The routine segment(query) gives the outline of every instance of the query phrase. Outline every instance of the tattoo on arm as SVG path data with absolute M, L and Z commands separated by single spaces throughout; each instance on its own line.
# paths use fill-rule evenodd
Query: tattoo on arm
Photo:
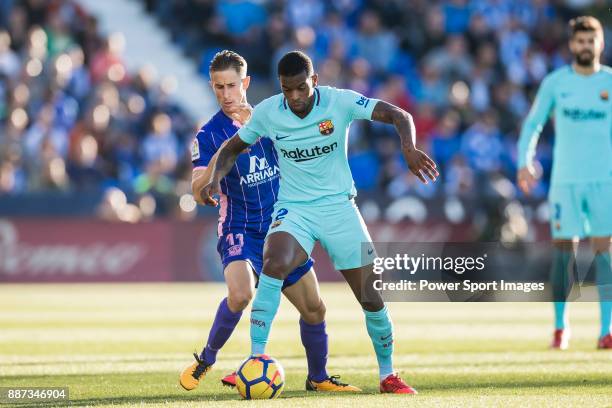
M 400 137 L 402 148 L 407 148 L 411 150 L 415 148 L 415 137 L 416 133 L 414 123 L 411 115 L 407 112 L 398 107 L 384 101 L 378 101 L 372 113 L 372 120 L 388 124 L 393 124 Z
M 229 173 L 236 160 L 238 155 L 245 149 L 249 147 L 250 145 L 246 143 L 236 134 L 231 138 L 228 141 L 218 152 L 218 157 L 215 165 L 214 176 L 219 180 Z

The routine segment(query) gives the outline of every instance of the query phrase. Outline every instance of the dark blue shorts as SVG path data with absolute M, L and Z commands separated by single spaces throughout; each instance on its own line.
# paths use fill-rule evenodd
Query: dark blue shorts
M 217 250 L 221 258 L 224 269 L 233 261 L 242 260 L 247 261 L 251 264 L 258 278 L 261 273 L 263 262 L 263 250 L 266 233 L 250 232 L 242 230 L 231 231 L 218 238 Z M 284 281 L 282 289 L 289 287 L 301 279 L 311 268 L 315 261 L 309 258 L 307 262 L 300 266 L 290 273 Z

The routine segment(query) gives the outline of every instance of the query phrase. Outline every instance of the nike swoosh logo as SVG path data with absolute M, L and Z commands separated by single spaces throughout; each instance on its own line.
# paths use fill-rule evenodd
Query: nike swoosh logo
M 282 140 L 287 138 L 291 136 L 290 135 L 284 136 L 282 136 L 276 135 L 276 140 Z
M 387 337 L 382 337 L 381 335 L 380 339 L 382 340 L 385 340 L 391 337 L 392 335 L 392 333 L 386 336 Z
M 366 252 L 368 252 L 368 255 L 370 255 L 375 251 L 373 249 L 370 249 Z

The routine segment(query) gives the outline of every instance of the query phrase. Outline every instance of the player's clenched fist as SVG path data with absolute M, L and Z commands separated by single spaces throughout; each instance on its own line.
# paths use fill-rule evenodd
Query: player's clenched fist
M 228 111 L 232 119 L 238 122 L 243 125 L 247 123 L 250 119 L 252 114 L 253 108 L 247 103 L 242 103 L 240 104 L 229 108 Z
M 426 176 L 434 182 L 439 175 L 435 162 L 427 155 L 427 154 L 420 150 L 415 148 L 402 148 L 402 152 L 405 159 L 411 172 L 417 176 L 424 184 L 428 183 Z
M 220 192 L 220 184 L 219 180 L 212 179 L 211 182 L 204 186 L 200 191 L 200 198 L 201 202 L 205 205 L 216 206 L 218 205 L 218 201 L 213 197 Z

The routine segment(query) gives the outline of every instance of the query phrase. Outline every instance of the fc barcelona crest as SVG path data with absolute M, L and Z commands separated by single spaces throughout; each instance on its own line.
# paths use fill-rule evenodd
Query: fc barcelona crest
M 331 120 L 326 120 L 318 124 L 320 133 L 323 135 L 328 135 L 332 134 L 334 130 L 334 126 Z

